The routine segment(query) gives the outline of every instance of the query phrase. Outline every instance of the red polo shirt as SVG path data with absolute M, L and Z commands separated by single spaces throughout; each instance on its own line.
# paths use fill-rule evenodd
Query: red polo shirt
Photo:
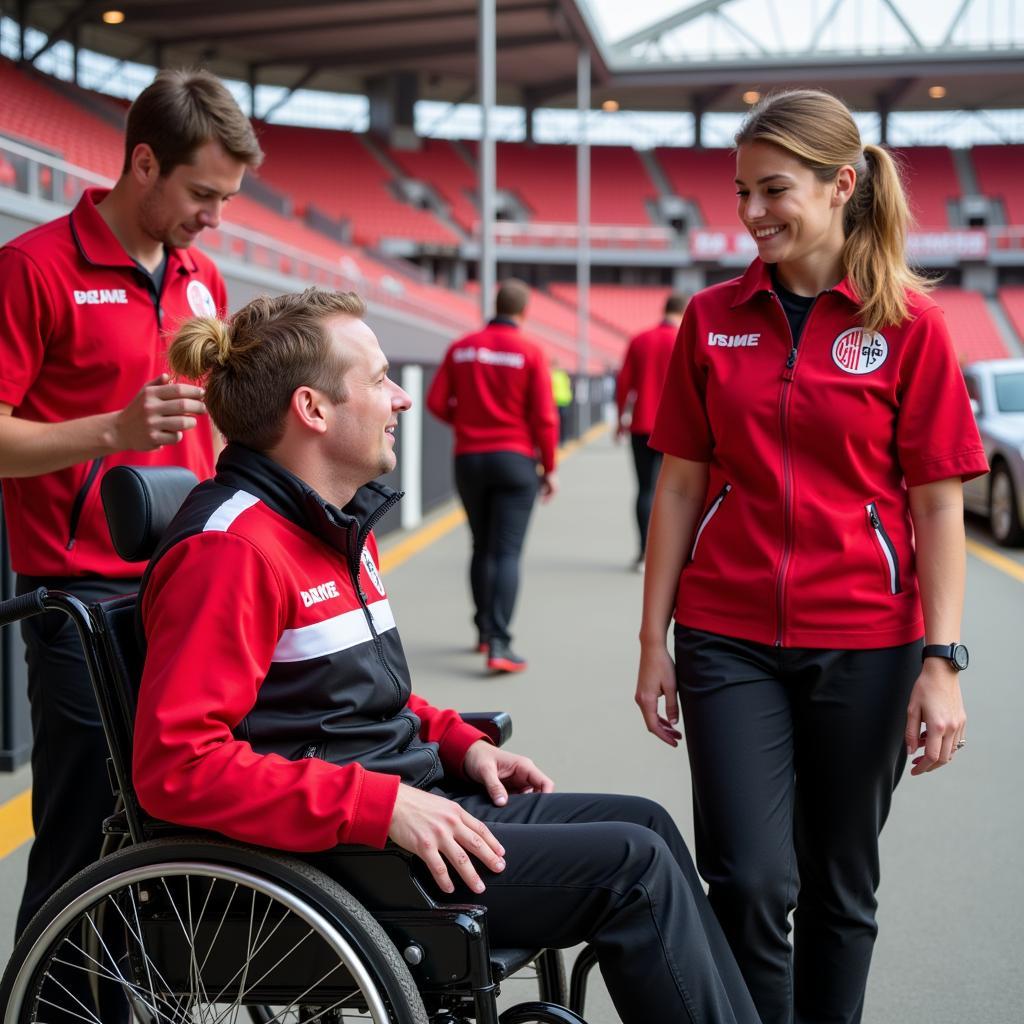
M 546 473 L 553 471 L 558 440 L 558 418 L 553 398 L 549 371 L 540 348 L 525 337 L 514 323 L 497 318 L 481 331 L 460 339 L 449 348 L 429 390 L 426 404 L 431 413 L 454 426 L 456 455 L 510 450 L 540 460 Z
M 756 259 L 744 276 L 706 289 L 690 300 L 674 351 L 650 445 L 682 459 L 710 463 L 707 500 L 679 584 L 675 617 L 682 625 L 765 644 L 817 648 L 874 648 L 909 643 L 924 634 L 907 488 L 949 478 L 972 478 L 989 469 L 941 308 L 925 296 L 908 292 L 909 319 L 871 334 L 859 327 L 859 305 L 847 280 L 818 296 L 808 314 L 797 347 L 765 265 Z
M 0 401 L 13 406 L 13 416 L 39 422 L 60 422 L 126 407 L 144 385 L 168 370 L 165 352 L 178 325 L 192 315 L 224 313 L 227 302 L 225 285 L 210 259 L 195 250 L 169 250 L 162 292 L 157 303 L 143 273 L 127 255 L 95 208 L 107 191 L 88 190 L 70 214 L 25 233 L 0 249 Z M 126 451 L 40 476 L 3 480 L 4 507 L 14 571 L 28 575 L 129 577 L 142 574 L 143 563 L 124 563 L 112 548 L 99 497 L 99 478 L 113 465 L 182 465 L 206 479 L 213 471 L 212 427 L 204 415 L 179 443 L 147 452 Z
M 639 334 L 630 341 L 616 384 L 616 399 L 620 420 L 624 412 L 630 395 L 634 396 L 630 426 L 630 432 L 634 434 L 649 434 L 653 428 L 656 410 L 666 376 L 673 347 L 678 331 L 675 325 L 667 321 Z

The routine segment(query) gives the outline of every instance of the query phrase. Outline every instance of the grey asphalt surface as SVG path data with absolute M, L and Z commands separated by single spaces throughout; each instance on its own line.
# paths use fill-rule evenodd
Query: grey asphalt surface
M 474 638 L 466 577 L 469 542 L 465 526 L 456 529 L 387 574 L 389 594 L 413 670 L 415 689 L 434 703 L 469 710 L 503 709 L 512 713 L 516 729 L 510 747 L 533 757 L 563 790 L 618 791 L 652 796 L 670 809 L 692 841 L 689 775 L 684 751 L 670 749 L 646 734 L 633 702 L 642 578 L 629 570 L 635 544 L 632 519 L 633 482 L 627 449 L 602 436 L 567 459 L 561 468 L 562 492 L 550 505 L 537 507 L 528 538 L 514 644 L 529 661 L 529 671 L 515 677 L 487 677 L 481 656 L 470 653 Z M 972 664 L 963 681 L 969 712 L 968 745 L 950 768 L 901 782 L 882 841 L 880 927 L 864 1015 L 864 1024 L 900 1024 L 904 1022 L 1020 1024 L 1024 1019 L 1024 821 L 1016 732 L 1024 718 L 1021 647 L 1024 583 L 972 556 L 969 563 L 964 639 L 971 646 Z M 0 963 L 9 956 L 11 924 L 22 880 L 26 846 L 0 861 Z M 589 1024 L 615 1024 L 617 1019 L 595 971 L 585 1013 Z M 507 982 L 503 1002 L 537 998 L 529 982 Z M 0 801 L 28 783 L 26 773 L 0 778 Z M 989 543 L 983 524 L 971 522 L 968 532 L 983 543 Z M 1024 566 L 1021 551 L 1002 554 Z

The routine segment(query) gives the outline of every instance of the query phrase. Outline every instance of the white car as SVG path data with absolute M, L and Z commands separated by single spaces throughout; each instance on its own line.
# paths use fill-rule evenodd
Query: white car
M 991 470 L 990 474 L 971 480 L 964 485 L 965 508 L 988 517 L 992 534 L 998 543 L 1005 546 L 1017 546 L 1024 543 L 1024 358 L 978 361 L 964 368 L 964 378 Z

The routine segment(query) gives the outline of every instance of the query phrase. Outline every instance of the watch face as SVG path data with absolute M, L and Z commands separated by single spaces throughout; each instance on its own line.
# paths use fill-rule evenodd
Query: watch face
M 953 646 L 952 655 L 952 660 L 957 670 L 962 671 L 968 667 L 969 661 L 969 656 L 967 647 L 962 644 L 957 644 Z

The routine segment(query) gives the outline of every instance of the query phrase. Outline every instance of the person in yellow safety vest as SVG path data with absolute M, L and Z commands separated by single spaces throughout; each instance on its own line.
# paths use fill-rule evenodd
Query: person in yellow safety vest
M 571 426 L 571 412 L 573 400 L 573 387 L 571 378 L 567 372 L 559 366 L 556 360 L 551 359 L 551 368 L 552 392 L 559 417 L 559 444 L 564 444 L 569 437 Z

